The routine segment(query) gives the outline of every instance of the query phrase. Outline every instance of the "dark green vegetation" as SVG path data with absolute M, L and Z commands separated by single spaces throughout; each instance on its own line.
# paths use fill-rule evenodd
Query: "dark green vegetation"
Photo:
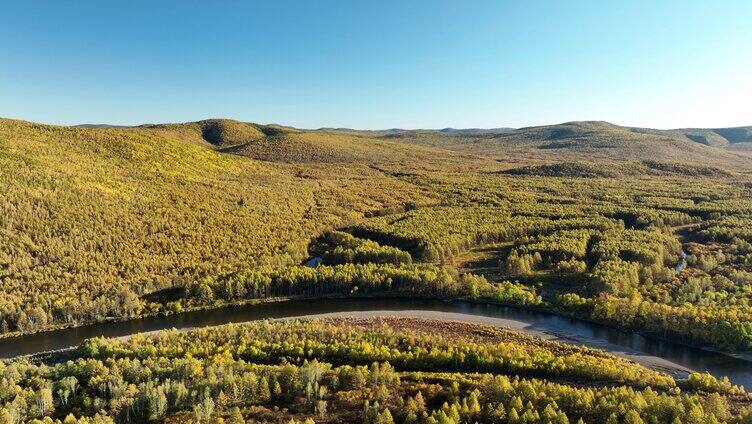
M 599 351 L 546 341 L 491 327 L 450 322 L 410 319 L 350 320 L 302 321 L 232 325 L 188 332 L 167 331 L 120 340 L 90 339 L 75 351 L 39 358 L 17 360 L 0 366 L 0 420 L 10 423 L 43 418 L 46 423 L 56 419 L 72 422 L 129 422 L 160 421 L 169 422 L 370 423 L 654 423 L 747 423 L 752 417 L 749 395 L 725 381 L 694 373 L 685 381 L 676 381 L 671 377 Z
M 694 177 L 698 176 L 717 177 L 730 177 L 734 174 L 720 168 L 708 166 L 661 162 L 650 160 L 644 160 L 639 162 L 607 163 L 599 163 L 578 161 L 520 167 L 507 170 L 501 172 L 512 175 L 532 175 L 558 177 L 603 178 L 613 178 L 629 176 L 685 176 Z
M 741 130 L 707 130 L 729 142 L 701 142 L 697 130 L 655 131 L 588 122 L 515 130 L 379 131 L 326 130 L 308 131 L 223 120 L 126 128 L 67 128 L 0 119 L 0 332 L 6 337 L 58 327 L 273 298 L 344 296 L 416 296 L 471 299 L 552 311 L 694 344 L 728 350 L 752 350 L 752 165 Z M 80 349 L 78 362 L 47 367 L 17 362 L 0 369 L 0 419 L 16 424 L 21 408 L 25 418 L 105 415 L 121 421 L 155 419 L 238 420 L 238 414 L 260 420 L 302 420 L 315 414 L 325 422 L 409 422 L 537 422 L 577 422 L 692 422 L 739 421 L 743 396 L 726 384 L 698 375 L 678 384 L 689 393 L 680 394 L 669 377 L 599 353 L 552 345 L 503 333 L 484 340 L 427 339 L 419 334 L 372 333 L 310 324 L 263 326 L 220 333 L 211 331 L 126 341 L 91 341 Z M 241 399 L 228 394 L 231 380 L 249 378 Z M 355 365 L 372 366 L 376 369 L 357 368 L 366 383 L 346 386 Z M 314 256 L 322 261 L 315 269 L 302 265 Z

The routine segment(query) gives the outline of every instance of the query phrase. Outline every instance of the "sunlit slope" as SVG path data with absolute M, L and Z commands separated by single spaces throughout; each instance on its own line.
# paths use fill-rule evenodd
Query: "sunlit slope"
M 50 126 L 0 119 L 0 280 L 4 293 L 24 293 L 0 296 L 0 313 L 15 314 L 41 304 L 45 310 L 97 310 L 101 317 L 123 314 L 131 292 L 144 293 L 170 286 L 174 278 L 206 272 L 212 273 L 260 264 L 296 263 L 305 256 L 307 240 L 323 228 L 389 206 L 424 199 L 426 195 L 413 186 L 364 165 L 294 165 L 271 163 L 219 152 L 202 143 L 143 128 L 127 129 L 90 129 Z
M 720 147 L 724 147 L 730 149 L 752 149 L 752 127 L 735 127 L 733 128 L 699 129 L 695 128 L 672 130 L 665 131 L 672 135 L 683 136 L 695 142 L 706 145 Z
M 619 161 L 634 160 L 652 160 L 714 166 L 726 168 L 752 169 L 752 156 L 745 152 L 731 150 L 716 143 L 701 143 L 691 139 L 679 131 L 664 131 L 644 129 L 634 129 L 597 121 L 588 121 L 519 129 L 501 134 L 490 134 L 474 136 L 456 136 L 425 132 L 410 132 L 386 137 L 480 155 L 485 155 L 513 165 L 534 162 L 554 162 L 584 160 L 590 161 L 599 160 Z
M 464 170 L 477 166 L 478 158 L 470 158 L 457 152 L 381 139 L 363 134 L 334 131 L 306 131 L 280 126 L 252 124 L 230 120 L 206 120 L 191 123 L 143 126 L 138 129 L 170 135 L 209 146 L 220 152 L 243 156 L 269 162 L 316 164 L 395 164 L 413 168 Z M 477 163 L 468 167 L 467 159 L 471 159 Z
M 152 131 L 186 140 L 190 140 L 221 149 L 262 140 L 267 137 L 287 131 L 278 127 L 253 124 L 226 119 L 210 119 L 195 122 L 176 124 L 150 124 L 132 128 L 134 129 Z

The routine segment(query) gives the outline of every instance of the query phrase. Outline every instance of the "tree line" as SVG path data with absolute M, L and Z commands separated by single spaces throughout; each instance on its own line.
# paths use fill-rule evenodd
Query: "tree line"
M 441 328 L 404 329 L 389 322 L 373 323 L 315 320 L 234 325 L 184 332 L 168 331 L 122 339 L 91 339 L 80 346 L 74 357 L 46 365 L 20 358 L 0 365 L 0 423 L 127 423 L 159 421 L 226 422 L 235 424 L 258 421 L 290 423 L 332 422 L 393 423 L 653 423 L 746 423 L 752 416 L 738 401 L 748 396 L 737 387 L 724 385 L 708 375 L 692 374 L 680 390 L 671 377 L 604 353 L 529 337 L 492 327 L 476 326 L 467 333 L 436 335 Z M 477 333 L 491 332 L 485 341 L 477 338 Z

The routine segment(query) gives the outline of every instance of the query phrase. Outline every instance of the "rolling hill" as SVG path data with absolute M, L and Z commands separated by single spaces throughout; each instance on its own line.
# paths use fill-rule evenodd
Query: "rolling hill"
M 584 161 L 613 161 L 648 160 L 735 169 L 745 171 L 752 165 L 752 127 L 721 128 L 709 129 L 695 128 L 664 130 L 620 126 L 601 121 L 582 121 L 543 126 L 519 128 L 473 128 L 359 130 L 344 128 L 323 128 L 308 130 L 273 124 L 265 125 L 222 119 L 210 119 L 197 122 L 124 127 L 101 124 L 78 126 L 93 129 L 129 129 L 151 131 L 176 137 L 210 147 L 218 151 L 271 162 L 302 163 L 422 164 L 421 169 L 450 168 L 462 169 L 467 160 L 475 161 L 492 160 L 496 165 L 485 164 L 489 169 L 495 167 L 508 168 L 537 164 Z
M 732 149 L 752 149 L 752 127 L 737 127 L 733 128 L 725 128 L 707 129 L 695 128 L 671 130 L 661 132 L 671 136 L 680 137 L 685 137 L 690 140 L 698 143 L 710 146 L 731 148 Z
M 376 216 L 386 216 L 439 206 L 456 206 L 460 212 L 482 205 L 537 214 L 534 202 L 575 204 L 592 195 L 597 202 L 650 202 L 681 208 L 695 207 L 695 202 L 719 198 L 729 202 L 708 210 L 747 210 L 741 199 L 748 155 L 665 135 L 654 135 L 600 122 L 574 123 L 509 131 L 400 131 L 383 134 L 333 130 L 306 130 L 217 119 L 175 124 L 153 124 L 131 127 L 66 127 L 0 119 L 0 286 L 0 330 L 27 332 L 57 326 L 139 316 L 167 308 L 145 296 L 239 269 L 293 266 L 309 257 L 309 242 L 323 232 Z M 432 221 L 418 219 L 408 230 Z M 220 296 L 227 289 L 212 289 Z M 649 216 L 646 222 L 662 222 Z
M 366 136 L 360 133 L 334 130 L 330 132 L 321 130 L 307 131 L 276 125 L 262 125 L 223 119 L 213 119 L 181 124 L 148 125 L 134 128 L 138 131 L 145 131 L 176 138 L 213 149 L 218 152 L 247 157 L 266 162 L 297 164 L 341 164 L 386 165 L 409 169 L 429 169 L 468 170 L 470 159 L 475 167 L 480 158 L 436 147 L 402 143 L 390 140 Z
M 548 163 L 584 160 L 589 161 L 610 161 L 653 160 L 747 170 L 751 169 L 752 157 L 750 153 L 728 146 L 743 146 L 749 138 L 748 128 L 705 130 L 659 130 L 630 128 L 599 121 L 582 121 L 553 125 L 523 128 L 499 133 L 492 131 L 458 135 L 436 131 L 411 131 L 381 136 L 389 139 L 409 142 L 493 158 L 511 167 L 534 163 Z M 705 134 L 713 142 L 703 142 L 698 136 L 691 139 L 692 132 Z
M 131 315 L 144 312 L 129 309 L 137 295 L 172 286 L 175 277 L 220 272 L 252 265 L 298 264 L 307 254 L 308 239 L 326 228 L 396 205 L 430 200 L 432 194 L 363 163 L 336 163 L 328 156 L 326 167 L 315 163 L 290 163 L 286 155 L 283 162 L 257 160 L 240 154 L 223 153 L 223 149 L 245 143 L 277 143 L 274 129 L 238 123 L 205 121 L 198 123 L 121 128 L 71 128 L 0 119 L 0 286 L 0 316 L 10 316 L 39 304 L 48 310 L 67 308 L 99 317 Z M 429 168 L 420 158 L 438 162 L 441 157 L 454 157 L 460 164 L 462 155 L 418 146 L 399 145 L 395 156 Z M 365 140 L 352 149 L 336 140 L 327 142 L 349 157 L 383 155 L 386 161 L 390 143 L 380 142 L 373 149 Z M 295 147 L 314 145 L 324 155 L 332 155 L 319 142 L 325 136 L 287 133 Z M 43 327 L 48 319 L 31 321 Z

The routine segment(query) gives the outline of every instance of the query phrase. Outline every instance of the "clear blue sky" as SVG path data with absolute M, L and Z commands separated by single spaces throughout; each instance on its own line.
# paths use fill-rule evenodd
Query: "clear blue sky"
M 61 124 L 90 123 L 133 124 L 151 122 L 180 122 L 212 117 L 226 117 L 262 123 L 274 122 L 302 127 L 411 128 L 525 126 L 576 120 L 605 120 L 624 125 L 660 127 L 752 125 L 752 1 L 326 1 L 312 0 L 300 1 L 21 1 L 3 2 L 0 17 L 0 116 Z

